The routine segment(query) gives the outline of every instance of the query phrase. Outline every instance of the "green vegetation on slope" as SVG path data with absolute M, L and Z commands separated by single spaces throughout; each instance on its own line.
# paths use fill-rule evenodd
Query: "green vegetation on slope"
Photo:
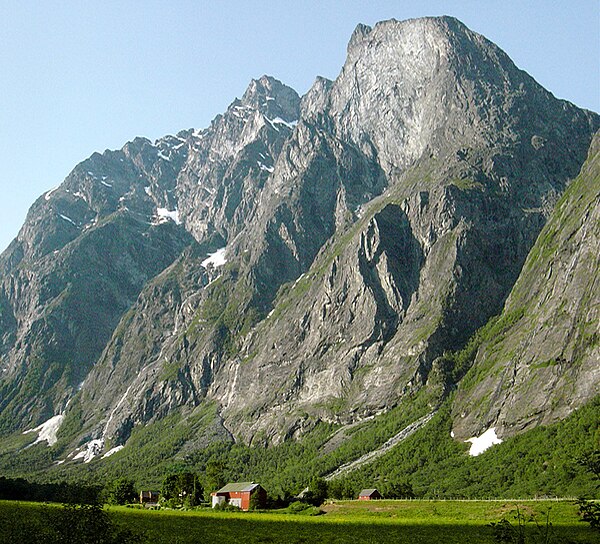
M 301 491 L 312 478 L 326 475 L 341 465 L 379 447 L 389 438 L 429 410 L 416 398 L 412 413 L 402 405 L 384 415 L 338 432 L 333 425 L 320 424 L 300 441 L 288 441 L 273 447 L 247 446 L 229 441 L 214 441 L 215 406 L 207 406 L 186 417 L 173 415 L 144 428 L 135 428 L 126 448 L 106 459 L 97 459 L 88 464 L 51 466 L 48 447 L 38 444 L 16 454 L 5 451 L 0 457 L 1 468 L 9 476 L 28 475 L 39 480 L 105 482 L 124 476 L 133 479 L 139 488 L 158 489 L 167 474 L 188 471 L 206 476 L 208 467 L 218 467 L 224 481 L 259 481 L 272 498 L 286 498 Z M 335 496 L 352 498 L 363 488 L 378 487 L 384 491 L 403 484 L 419 498 L 520 498 L 542 496 L 597 496 L 597 488 L 576 462 L 577 458 L 600 447 L 600 399 L 596 399 L 558 424 L 539 428 L 511 438 L 475 458 L 468 456 L 468 445 L 457 442 L 450 437 L 451 422 L 448 401 L 428 424 L 378 459 L 339 479 L 330 488 Z M 190 441 L 206 435 L 210 444 L 191 448 Z

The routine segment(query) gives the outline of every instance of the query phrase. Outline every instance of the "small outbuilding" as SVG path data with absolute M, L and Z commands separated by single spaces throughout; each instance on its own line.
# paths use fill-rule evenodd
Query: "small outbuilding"
M 152 507 L 158 505 L 159 496 L 159 492 L 155 491 L 140 491 L 140 503 L 147 507 Z
M 218 505 L 226 503 L 237 507 L 244 511 L 249 510 L 252 499 L 258 507 L 264 507 L 266 503 L 266 492 L 259 484 L 251 482 L 240 482 L 238 483 L 229 483 L 215 492 L 211 493 L 213 508 Z
M 359 493 L 358 500 L 375 500 L 382 499 L 382 495 L 380 493 L 377 489 L 364 489 Z

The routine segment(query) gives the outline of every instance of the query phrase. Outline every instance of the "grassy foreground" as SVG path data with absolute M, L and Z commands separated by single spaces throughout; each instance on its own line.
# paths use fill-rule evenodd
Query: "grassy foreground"
M 354 501 L 336 501 L 323 507 L 325 514 L 313 517 L 276 513 L 222 513 L 209 510 L 192 512 L 136 510 L 113 506 L 109 511 L 114 521 L 144 535 L 152 544 L 202 544 L 211 542 L 286 543 L 301 544 L 318 543 L 398 543 L 493 544 L 492 529 L 486 525 L 505 516 L 513 523 L 512 511 L 517 507 L 528 516 L 535 515 L 540 524 L 545 524 L 545 512 L 550 512 L 553 538 L 547 542 L 593 544 L 600 542 L 598 535 L 578 519 L 576 506 L 567 501 L 514 502 L 510 501 L 379 501 L 370 503 Z M 44 522 L 44 509 L 56 508 L 35 503 L 0 502 L 0 542 L 21 542 L 13 538 L 35 531 L 35 526 Z M 535 523 L 528 523 L 528 542 L 546 542 L 537 539 Z

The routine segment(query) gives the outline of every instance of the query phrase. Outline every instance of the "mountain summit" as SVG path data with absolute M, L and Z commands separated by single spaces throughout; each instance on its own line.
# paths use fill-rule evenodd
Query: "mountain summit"
M 552 96 L 493 44 L 450 17 L 359 25 L 350 39 L 347 60 L 335 82 L 319 77 L 304 98 L 272 77 L 260 77 L 204 130 L 185 130 L 153 142 L 138 138 L 118 150 L 93 155 L 74 169 L 61 186 L 36 200 L 18 237 L 0 257 L 0 430 L 5 436 L 61 416 L 55 460 L 90 460 L 127 445 L 134 430 L 158 424 L 175 413 L 192 421 L 201 412 L 203 424 L 177 450 L 191 452 L 222 440 L 269 445 L 303 437 L 323 425 L 350 425 L 414 402 L 433 413 L 458 387 L 456 429 L 463 438 L 494 426 L 501 437 L 527 427 L 528 413 L 543 410 L 537 423 L 562 417 L 597 393 L 597 375 L 567 394 L 574 401 L 549 406 L 543 399 L 500 392 L 492 376 L 478 383 L 477 368 L 492 364 L 487 344 L 461 368 L 448 354 L 464 347 L 475 332 L 496 315 L 519 304 L 514 293 L 540 276 L 523 267 L 538 237 L 583 164 L 600 118 Z M 526 354 L 531 365 L 544 364 L 542 347 Z M 507 398 L 520 410 L 509 419 L 500 407 Z M 493 409 L 480 406 L 491 388 L 495 388 Z M 464 374 L 478 386 L 463 385 Z M 524 383 L 538 380 L 523 372 Z M 594 299 L 580 297 L 583 307 Z

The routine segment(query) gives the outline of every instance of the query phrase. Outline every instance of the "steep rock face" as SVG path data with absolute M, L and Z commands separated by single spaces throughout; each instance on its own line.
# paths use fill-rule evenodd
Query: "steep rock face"
M 146 372 L 143 384 L 137 383 L 133 409 L 110 421 L 123 440 L 130 422 L 143 423 L 179 404 L 202 402 L 204 396 L 219 403 L 227 427 L 241 439 L 276 441 L 307 429 L 319 419 L 349 421 L 386 409 L 426 384 L 433 361 L 446 350 L 460 347 L 472 332 L 500 310 L 556 198 L 579 169 L 598 118 L 553 97 L 517 68 L 497 47 L 451 18 L 383 22 L 372 29 L 360 26 L 350 42 L 348 60 L 334 83 L 320 78 L 301 101 L 298 124 L 285 141 L 246 224 L 229 246 L 230 268 L 195 301 L 195 315 L 179 339 L 166 341 L 161 348 L 180 370 L 168 389 Z M 256 319 L 245 319 L 253 308 L 266 318 L 245 335 Z M 139 399 L 149 399 L 146 414 Z
M 500 437 L 511 435 L 540 424 L 549 424 L 565 417 L 572 411 L 600 393 L 600 288 L 598 271 L 600 267 L 600 134 L 595 135 L 587 160 L 579 176 L 567 189 L 534 246 L 500 316 L 501 334 L 484 343 L 479 349 L 473 367 L 459 386 L 454 412 L 454 432 L 458 439 L 476 436 L 493 426 Z
M 483 184 L 487 192 L 519 202 L 533 211 L 551 207 L 568 179 L 574 177 L 584 155 L 597 118 L 551 96 L 511 62 L 500 49 L 452 18 L 428 18 L 402 22 L 386 21 L 371 28 L 359 26 L 349 45 L 347 62 L 333 84 L 320 79 L 302 100 L 301 118 L 262 193 L 258 214 L 239 244 L 251 248 L 250 272 L 260 293 L 274 295 L 278 286 L 306 270 L 326 240 L 360 216 L 362 207 L 391 186 L 399 190 L 409 181 L 413 186 L 404 188 L 408 198 L 419 183 L 426 191 L 455 179 Z M 407 180 L 404 174 L 417 163 L 425 164 L 427 180 Z M 587 136 L 573 141 L 567 137 L 568 132 Z
M 152 201 L 144 190 L 148 185 L 159 184 L 165 175 L 165 167 L 156 163 L 162 142 L 154 147 L 145 139 L 137 139 L 118 152 L 96 154 L 76 167 L 60 187 L 47 193 L 34 204 L 18 237 L 1 257 L 0 298 L 3 302 L 2 331 L 1 421 L 4 431 L 19 425 L 37 422 L 64 409 L 66 402 L 83 380 L 104 348 L 121 315 L 136 299 L 143 284 L 173 261 L 186 245 L 194 241 L 187 232 L 159 214 L 157 206 L 168 205 L 168 192 L 157 202 Z
M 319 81 L 303 100 L 300 123 L 280 157 L 257 222 L 250 231 L 253 241 L 252 274 L 272 289 L 306 272 L 285 295 L 275 301 L 274 312 L 248 339 L 239 360 L 232 359 L 215 380 L 209 394 L 221 403 L 226 423 L 246 441 L 259 434 L 276 441 L 321 419 L 350 420 L 385 409 L 426 382 L 433 360 L 445 350 L 459 348 L 475 330 L 500 310 L 545 219 L 570 177 L 576 176 L 598 118 L 555 99 L 515 66 L 497 47 L 451 18 L 379 23 L 374 29 L 359 27 L 351 40 L 347 63 L 334 83 Z M 315 178 L 308 166 L 339 143 L 340 154 L 334 157 L 338 164 L 358 163 L 349 156 L 360 156 L 371 176 L 353 176 L 346 169 L 318 180 L 319 207 L 307 213 L 298 203 Z M 380 237 L 387 231 L 387 240 L 398 236 L 402 252 Z M 386 214 L 392 214 L 394 227 L 380 228 Z M 303 256 L 299 248 L 311 248 L 309 237 L 316 248 Z M 350 201 L 348 186 L 360 197 Z M 301 152 L 292 154 L 296 141 Z
M 299 98 L 293 90 L 266 76 L 252 82 L 241 101 L 236 100 L 224 116 L 218 116 L 206 131 L 185 131 L 153 142 L 138 137 L 120 150 L 96 153 L 76 167 L 59 187 L 46 193 L 33 205 L 17 238 L 0 258 L 1 341 L 2 369 L 2 424 L 6 430 L 35 423 L 62 410 L 103 351 L 122 315 L 136 300 L 144 284 L 173 262 L 196 237 L 204 252 L 223 245 L 241 226 L 255 204 L 254 196 L 272 169 L 272 163 L 296 120 Z
M 295 91 L 272 78 L 264 76 L 258 80 L 253 80 L 241 100 L 235 99 L 223 116 L 217 116 L 208 129 L 194 133 L 193 153 L 182 169 L 177 182 L 177 190 L 186 227 L 198 241 L 217 233 L 224 242 L 234 237 L 245 225 L 246 220 L 253 210 L 259 192 L 271 172 L 283 145 L 298 119 L 300 99 Z

